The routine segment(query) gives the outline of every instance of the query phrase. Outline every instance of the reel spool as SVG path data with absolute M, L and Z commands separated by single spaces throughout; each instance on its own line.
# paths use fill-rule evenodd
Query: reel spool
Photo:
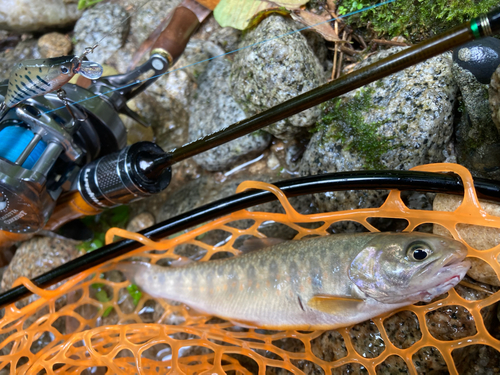
M 54 110 L 64 107 L 65 103 L 54 93 L 29 99 L 8 111 L 0 122 L 0 230 L 16 233 L 33 233 L 43 228 L 51 214 L 58 198 L 63 192 L 71 190 L 82 167 L 95 159 L 120 150 L 126 145 L 126 130 L 115 109 L 110 103 L 98 97 L 91 91 L 68 83 L 64 88 L 69 103 L 83 101 L 81 105 L 72 106 L 73 113 L 82 120 L 74 120 L 66 109 Z M 0 85 L 0 95 L 5 96 L 7 89 L 7 81 Z

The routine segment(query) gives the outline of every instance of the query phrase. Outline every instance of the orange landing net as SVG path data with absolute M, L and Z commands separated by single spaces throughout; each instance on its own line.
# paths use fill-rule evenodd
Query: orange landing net
M 115 261 L 131 257 L 128 255 L 102 266 L 79 274 L 54 290 L 48 291 L 36 288 L 26 279 L 17 280 L 41 297 L 20 309 L 11 304 L 0 321 L 0 372 L 39 374 L 221 374 L 308 373 L 321 374 L 396 373 L 395 369 L 412 374 L 441 367 L 453 374 L 458 374 L 454 359 L 471 345 L 483 345 L 499 349 L 500 343 L 488 332 L 484 310 L 500 301 L 500 291 L 475 301 L 467 301 L 453 288 L 445 298 L 426 305 L 410 306 L 353 327 L 330 331 L 270 331 L 240 328 L 219 319 L 197 315 L 184 305 L 143 295 L 136 305 L 125 288 L 131 284 L 112 268 Z M 252 188 L 272 191 L 279 199 L 286 213 L 277 213 L 238 211 L 173 238 L 155 243 L 137 234 L 111 228 L 106 238 L 108 244 L 115 236 L 137 240 L 145 245 L 132 255 L 154 263 L 166 264 L 169 259 L 180 259 L 176 249 L 198 249 L 199 261 L 206 261 L 219 252 L 239 254 L 234 242 L 241 236 L 265 237 L 258 229 L 262 223 L 272 221 L 288 226 L 297 232 L 295 239 L 299 240 L 305 236 L 324 235 L 332 223 L 348 220 L 358 222 L 371 231 L 378 231 L 366 219 L 374 217 L 404 219 L 409 223 L 405 231 L 412 231 L 421 224 L 432 223 L 445 227 L 456 239 L 464 241 L 457 230 L 457 224 L 465 224 L 500 228 L 500 219 L 487 214 L 480 208 L 470 173 L 462 166 L 450 164 L 436 164 L 418 167 L 412 170 L 439 172 L 453 172 L 461 176 L 465 187 L 463 202 L 454 212 L 444 212 L 411 210 L 405 206 L 398 191 L 391 191 L 382 207 L 348 211 L 303 215 L 295 211 L 283 193 L 276 187 L 267 183 L 246 181 L 239 186 L 237 192 Z M 466 312 L 476 329 L 466 338 L 456 334 L 438 336 L 428 324 L 427 316 L 447 308 Z M 413 341 L 403 345 L 393 342 L 394 331 L 390 332 L 391 319 L 404 316 L 413 319 L 416 334 Z M 500 266 L 497 261 L 500 246 L 481 251 L 468 246 L 470 257 L 480 258 L 491 266 L 496 274 L 500 276 Z M 212 230 L 232 235 L 228 241 L 216 247 L 204 242 Z M 369 348 L 361 347 L 363 327 L 370 332 L 365 338 L 374 345 Z M 230 223 L 242 220 L 250 224 L 244 229 Z

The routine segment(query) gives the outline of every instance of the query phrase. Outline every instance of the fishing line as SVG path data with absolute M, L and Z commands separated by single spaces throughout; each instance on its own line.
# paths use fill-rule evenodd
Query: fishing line
M 88 100 L 103 96 L 125 88 L 139 84 L 147 81 L 156 78 L 206 62 L 235 53 L 236 52 L 246 49 L 291 35 L 323 24 L 330 23 L 336 20 L 344 18 L 370 10 L 397 1 L 395 0 L 388 0 L 382 3 L 373 5 L 332 19 L 324 21 L 292 31 L 267 39 L 254 43 L 250 45 L 233 50 L 220 55 L 215 56 L 181 67 L 156 75 L 113 89 L 72 103 L 70 105 L 78 104 Z M 66 108 L 65 105 L 51 110 L 44 113 L 51 113 Z

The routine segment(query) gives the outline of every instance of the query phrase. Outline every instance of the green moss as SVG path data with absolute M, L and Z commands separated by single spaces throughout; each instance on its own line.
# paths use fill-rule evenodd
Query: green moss
M 354 15 L 348 18 L 348 22 L 363 26 L 370 21 L 377 33 L 393 36 L 402 35 L 414 41 L 426 38 L 432 34 L 438 33 L 475 17 L 482 13 L 486 13 L 498 5 L 498 0 L 398 0 L 389 4 Z M 357 9 L 361 3 L 364 7 L 384 2 L 379 0 L 375 3 L 365 0 L 342 0 L 339 7 L 346 13 Z
M 391 142 L 392 137 L 388 137 L 380 136 L 377 132 L 379 128 L 384 122 L 377 122 L 365 123 L 363 114 L 369 109 L 374 107 L 372 101 L 373 88 L 369 87 L 358 90 L 354 97 L 348 99 L 342 98 L 336 98 L 327 102 L 322 105 L 324 116 L 312 131 L 324 131 L 321 144 L 334 141 L 340 141 L 345 149 L 354 151 L 365 159 L 365 163 L 364 167 L 368 169 L 374 169 L 385 168 L 380 162 L 380 158 L 383 154 L 392 149 Z

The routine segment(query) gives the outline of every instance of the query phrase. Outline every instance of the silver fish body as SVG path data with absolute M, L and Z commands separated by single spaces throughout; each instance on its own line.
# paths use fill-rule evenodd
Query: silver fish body
M 331 329 L 355 324 L 421 300 L 428 301 L 445 292 L 458 283 L 465 275 L 470 266 L 470 262 L 464 260 L 467 254 L 466 246 L 457 241 L 424 233 L 367 233 L 335 235 L 282 243 L 266 249 L 227 259 L 196 263 L 181 267 L 161 267 L 143 263 L 122 263 L 117 266 L 142 289 L 150 295 L 182 302 L 199 311 L 224 318 L 244 325 L 272 329 Z

